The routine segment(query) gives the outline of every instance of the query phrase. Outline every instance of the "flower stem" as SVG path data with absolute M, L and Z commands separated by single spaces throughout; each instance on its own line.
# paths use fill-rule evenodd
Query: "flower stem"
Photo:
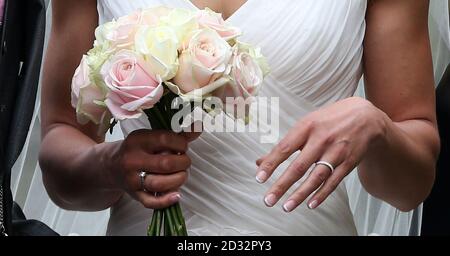
M 187 236 L 187 230 L 179 202 L 167 208 L 154 211 L 150 225 L 148 229 L 148 236 L 160 236 L 164 226 L 164 236 Z M 171 120 L 177 111 L 171 108 L 171 103 L 176 96 L 172 93 L 168 93 L 152 108 L 145 111 L 153 130 L 171 130 Z
M 164 236 L 171 236 L 170 233 L 170 228 L 169 223 L 167 219 L 168 217 L 166 215 L 162 215 L 164 216 Z
M 181 236 L 183 232 L 183 227 L 179 218 L 176 210 L 176 206 L 174 205 L 173 205 L 169 207 L 169 209 L 170 213 L 174 221 L 175 230 L 177 234 L 177 236 Z
M 179 229 L 178 228 L 180 235 L 185 236 L 187 236 L 186 226 L 185 223 L 184 218 L 182 214 L 181 208 L 179 202 L 171 207 L 172 213 L 174 216 L 176 218 Z
M 147 235 L 149 236 L 153 236 L 157 235 L 155 233 L 155 228 L 156 218 L 158 217 L 155 213 L 155 211 L 152 216 L 151 222 L 148 228 Z
M 157 210 L 156 215 L 155 231 L 155 235 L 158 236 L 162 235 L 161 234 L 161 230 L 163 218 L 163 214 L 161 210 Z
M 172 236 L 177 236 L 176 230 L 174 224 L 173 216 L 172 216 L 169 208 L 165 208 L 167 209 L 164 209 L 164 216 L 168 219 L 166 219 L 168 223 L 169 230 L 169 235 Z

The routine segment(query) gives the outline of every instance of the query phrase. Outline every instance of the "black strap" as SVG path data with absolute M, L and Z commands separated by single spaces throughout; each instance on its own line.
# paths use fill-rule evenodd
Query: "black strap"
M 33 114 L 38 83 L 39 79 L 45 33 L 45 5 L 44 0 L 6 0 L 3 26 L 0 44 L 0 183 L 3 188 L 3 203 L 5 224 L 8 234 L 15 234 L 13 226 L 13 205 L 10 188 L 11 169 L 22 149 L 28 133 Z M 25 220 L 20 218 L 17 227 L 23 227 Z
M 22 210 L 18 204 L 14 202 L 13 206 L 12 217 L 12 231 L 11 235 L 16 236 L 58 236 L 58 234 L 42 222 L 35 220 L 27 220 Z

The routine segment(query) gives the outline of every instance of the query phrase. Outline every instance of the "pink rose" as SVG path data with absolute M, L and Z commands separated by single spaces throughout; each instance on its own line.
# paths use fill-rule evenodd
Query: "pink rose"
M 151 108 L 159 101 L 162 96 L 164 91 L 161 80 L 153 75 L 149 70 L 145 62 L 142 57 L 131 51 L 127 50 L 122 50 L 117 53 L 108 61 L 102 66 L 101 73 L 105 83 L 110 90 L 108 94 L 105 103 L 114 117 L 118 120 L 122 120 L 132 118 L 139 118 L 142 114 L 142 110 Z
M 239 36 L 241 32 L 239 28 L 231 26 L 225 22 L 221 14 L 213 11 L 207 8 L 207 9 L 199 11 L 197 18 L 200 28 L 209 28 L 214 30 L 223 38 L 228 41 L 233 39 Z
M 220 90 L 215 93 L 215 96 L 220 97 L 224 102 L 227 97 L 235 98 L 240 97 L 246 99 L 253 96 L 256 96 L 263 82 L 264 77 L 263 72 L 259 65 L 251 55 L 245 52 L 233 54 L 230 77 L 231 75 L 232 81 L 226 86 L 225 86 Z
M 76 110 L 78 122 L 81 124 L 86 124 L 89 120 L 96 124 L 101 124 L 109 120 L 109 110 L 100 103 L 105 100 L 106 90 L 98 86 L 91 81 L 89 77 L 89 68 L 87 64 L 87 56 L 84 55 L 79 66 L 76 70 L 72 80 L 72 84 L 71 101 L 72 105 Z
M 134 38 L 137 31 L 138 27 L 141 23 L 142 15 L 141 11 L 137 11 L 128 15 L 120 17 L 116 22 L 116 24 L 107 39 L 112 43 L 112 47 L 119 49 L 123 49 L 128 48 L 134 45 Z
M 263 73 L 259 65 L 253 58 L 250 54 L 243 52 L 244 53 L 239 53 L 233 56 L 231 75 L 233 80 L 237 86 L 237 95 L 234 96 L 241 96 L 245 98 L 256 95 L 263 82 L 264 78 Z
M 242 52 L 233 54 L 231 73 L 232 80 L 228 85 L 223 87 L 219 91 L 214 92 L 214 96 L 218 97 L 226 104 L 225 111 L 236 118 L 245 120 L 245 122 L 248 122 L 249 111 L 250 107 L 254 100 L 253 97 L 257 95 L 262 84 L 264 77 L 263 72 L 256 60 L 247 52 Z
M 121 17 L 116 21 L 109 22 L 99 26 L 95 31 L 96 39 L 96 44 L 101 44 L 104 42 L 108 42 L 110 47 L 116 50 L 125 49 L 130 49 L 134 44 L 134 38 L 138 28 L 142 20 L 142 15 L 141 11 L 137 11 L 127 15 Z
M 134 46 L 135 40 L 135 36 L 140 26 L 146 25 L 144 26 L 154 27 L 159 25 L 161 17 L 167 15 L 171 9 L 162 6 L 160 7 L 151 8 L 143 10 L 138 10 L 128 15 L 119 18 L 115 21 L 109 22 L 99 26 L 95 31 L 96 39 L 96 44 L 101 44 L 104 42 L 108 42 L 110 47 L 116 50 L 125 49 L 130 49 Z
M 179 60 L 179 69 L 177 74 L 173 80 L 183 93 L 187 93 L 206 86 L 214 82 L 221 77 L 228 69 L 232 53 L 230 45 L 213 30 L 208 29 L 204 29 L 196 32 L 192 37 L 186 50 L 183 51 Z

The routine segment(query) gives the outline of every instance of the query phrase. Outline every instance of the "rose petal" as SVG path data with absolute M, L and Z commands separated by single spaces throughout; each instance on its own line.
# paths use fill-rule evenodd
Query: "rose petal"
M 105 103 L 111 113 L 116 120 L 134 119 L 139 118 L 142 114 L 142 112 L 136 111 L 128 111 L 120 107 L 124 104 L 122 103 L 120 99 L 118 99 L 113 95 L 108 95 L 108 99 L 105 100 Z
M 164 92 L 164 89 L 161 83 L 157 88 L 153 90 L 147 95 L 143 97 L 136 99 L 138 100 L 128 102 L 122 105 L 121 108 L 126 110 L 129 111 L 135 111 L 139 109 L 145 109 L 152 108 L 161 98 Z

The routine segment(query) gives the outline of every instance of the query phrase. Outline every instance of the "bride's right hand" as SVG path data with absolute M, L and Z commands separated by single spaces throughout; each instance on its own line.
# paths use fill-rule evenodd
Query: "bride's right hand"
M 179 189 L 186 181 L 188 176 L 187 171 L 191 164 L 190 158 L 186 155 L 189 139 L 185 136 L 166 131 L 137 130 L 128 135 L 125 140 L 117 144 L 112 155 L 109 168 L 113 178 L 113 184 L 129 194 L 129 195 L 143 204 L 146 208 L 155 209 L 165 208 L 179 201 L 180 197 Z M 143 186 L 139 175 L 141 171 L 147 172 Z

